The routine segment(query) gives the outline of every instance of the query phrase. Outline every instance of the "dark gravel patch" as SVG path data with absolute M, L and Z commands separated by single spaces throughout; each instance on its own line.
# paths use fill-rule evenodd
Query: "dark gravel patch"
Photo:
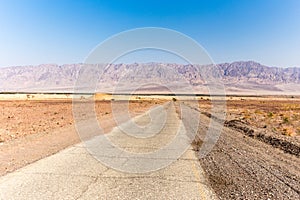
M 205 157 L 199 160 L 203 168 L 212 187 L 220 199 L 300 199 L 300 160 L 298 157 L 285 153 L 282 151 L 264 143 L 249 137 L 240 134 L 239 132 L 225 128 L 213 150 Z M 205 126 L 198 131 L 205 131 Z

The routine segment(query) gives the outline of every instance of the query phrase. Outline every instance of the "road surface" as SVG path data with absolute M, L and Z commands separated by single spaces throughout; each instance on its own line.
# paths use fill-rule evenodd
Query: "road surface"
M 40 160 L 16 171 L 0 178 L 0 198 L 5 200 L 10 199 L 216 199 L 216 196 L 206 180 L 204 172 L 200 165 L 195 153 L 189 145 L 181 156 L 177 158 L 178 153 L 174 146 L 170 142 L 178 134 L 178 130 L 184 131 L 180 136 L 180 143 L 185 144 L 189 141 L 185 136 L 183 123 L 179 120 L 174 104 L 170 103 L 160 107 L 154 108 L 148 112 L 129 121 L 113 129 L 110 133 L 106 135 L 108 139 L 120 148 L 105 145 L 102 135 L 93 138 L 83 143 L 77 144 L 49 157 Z M 145 126 L 152 121 L 156 125 L 146 131 L 145 134 L 138 133 L 135 128 L 130 128 L 132 120 L 141 126 Z M 86 131 L 93 131 L 93 125 L 85 124 Z M 162 147 L 166 147 L 163 152 L 157 154 Z M 166 125 L 160 130 L 161 121 Z M 120 149 L 126 150 L 123 153 Z

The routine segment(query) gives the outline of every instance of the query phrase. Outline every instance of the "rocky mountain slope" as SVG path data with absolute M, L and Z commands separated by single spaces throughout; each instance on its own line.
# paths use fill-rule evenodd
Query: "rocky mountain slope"
M 271 94 L 276 93 L 289 94 L 300 93 L 300 68 L 288 68 L 268 67 L 252 61 L 242 62 L 224 63 L 213 66 L 184 65 L 178 64 L 152 63 L 136 64 L 112 64 L 107 66 L 101 65 L 90 65 L 87 67 L 82 64 L 75 64 L 67 65 L 45 64 L 37 66 L 28 66 L 0 68 L 0 92 L 13 92 L 17 91 L 22 92 L 38 92 L 53 91 L 51 92 L 65 91 L 72 92 L 75 84 L 80 85 L 84 88 L 84 84 L 90 85 L 89 81 L 93 79 L 93 86 L 97 85 L 96 91 L 107 92 L 113 92 L 112 87 L 125 88 L 132 87 L 137 88 L 144 84 L 149 84 L 149 88 L 155 89 L 159 90 L 159 85 L 176 85 L 175 88 L 180 88 L 183 82 L 192 87 L 200 93 L 206 93 L 205 88 L 208 79 L 207 77 L 213 76 L 223 83 L 227 93 L 242 93 Z

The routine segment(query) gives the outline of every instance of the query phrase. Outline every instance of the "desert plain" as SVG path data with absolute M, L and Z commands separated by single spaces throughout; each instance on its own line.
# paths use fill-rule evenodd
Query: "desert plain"
M 284 195 L 299 195 L 299 176 L 298 169 L 300 150 L 300 97 L 296 96 L 229 96 L 220 99 L 225 99 L 226 108 L 224 112 L 226 117 L 222 120 L 218 119 L 211 114 L 212 100 L 218 103 L 218 97 L 203 96 L 199 95 L 194 97 L 186 96 L 154 95 L 134 95 L 129 97 L 125 95 L 117 95 L 113 96 L 106 94 L 72 96 L 63 94 L 55 95 L 44 95 L 28 94 L 16 95 L 1 95 L 0 106 L 0 175 L 4 175 L 43 158 L 58 152 L 81 141 L 76 129 L 73 108 L 74 103 L 89 104 L 93 102 L 97 119 L 101 124 L 105 134 L 117 125 L 111 104 L 127 106 L 131 118 L 145 112 L 153 107 L 170 101 L 177 107 L 182 103 L 188 106 L 194 105 L 193 109 L 201 113 L 200 124 L 197 136 L 193 144 L 196 152 L 201 147 L 203 136 L 210 120 L 217 120 L 225 127 L 217 144 L 209 155 L 199 160 L 207 175 L 207 178 L 217 194 L 221 198 L 231 198 L 235 195 L 246 197 L 251 195 L 251 190 L 246 189 L 252 185 L 257 196 L 274 197 L 284 197 Z M 265 186 L 273 180 L 288 184 L 284 186 L 276 186 L 275 190 Z M 263 172 L 272 166 L 279 172 L 275 179 L 271 171 Z M 84 112 L 80 115 L 82 120 L 88 120 L 91 116 Z M 267 180 L 257 184 L 258 179 Z M 286 189 L 277 193 L 278 188 Z M 291 174 L 285 174 L 289 168 Z M 196 107 L 194 102 L 198 103 Z

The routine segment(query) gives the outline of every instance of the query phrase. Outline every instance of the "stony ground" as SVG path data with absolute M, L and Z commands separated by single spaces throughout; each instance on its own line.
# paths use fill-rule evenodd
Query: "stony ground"
M 246 135 L 268 144 L 299 157 L 300 155 L 300 98 L 282 98 L 266 97 L 264 98 L 260 98 L 256 100 L 253 98 L 249 99 L 245 98 L 236 99 L 229 99 L 226 103 L 226 113 L 225 126 L 226 126 L 239 131 Z M 210 118 L 211 105 L 212 106 L 211 102 L 206 100 L 200 100 L 197 110 Z
M 271 133 L 265 132 L 261 132 L 260 128 L 261 124 L 270 123 L 266 119 L 259 115 L 255 115 L 255 110 L 264 110 L 263 112 L 272 112 L 276 115 L 289 112 L 281 107 L 289 106 L 293 108 L 298 107 L 297 102 L 273 102 L 269 104 L 261 102 L 252 101 L 250 102 L 240 101 L 230 102 L 227 103 L 229 115 L 225 122 L 235 122 L 230 125 L 225 126 L 216 144 L 210 153 L 206 157 L 198 159 L 206 174 L 212 187 L 220 199 L 300 199 L 300 166 L 299 149 L 298 142 L 294 143 L 298 136 L 297 134 L 287 135 L 281 132 L 275 132 Z M 200 149 L 202 145 L 209 124 L 211 120 L 217 120 L 207 114 L 207 106 L 202 102 L 202 110 L 206 110 L 202 116 L 198 134 L 198 141 L 194 143 L 195 149 Z M 249 113 L 253 113 L 248 121 L 243 120 L 243 112 L 249 109 Z M 297 110 L 290 109 L 289 111 L 297 115 Z M 270 137 L 270 140 L 265 141 L 260 138 Z M 252 120 L 260 117 L 260 122 Z M 279 122 L 273 126 L 281 126 Z M 294 147 L 296 151 L 288 151 Z M 274 145 L 273 141 L 278 142 L 278 145 Z M 293 124 L 299 123 L 296 121 L 290 123 Z M 288 146 L 292 144 L 297 146 Z M 199 112 L 199 108 L 195 109 Z
M 245 123 L 250 125 L 254 128 L 258 128 L 267 130 L 277 134 L 278 135 L 296 136 L 300 136 L 300 98 L 294 99 L 284 99 L 266 98 L 257 100 L 242 98 L 238 100 L 230 100 L 230 99 L 226 101 L 227 111 L 227 120 L 239 120 Z M 205 111 L 210 112 L 211 102 L 207 100 L 200 100 L 199 103 L 201 111 Z

